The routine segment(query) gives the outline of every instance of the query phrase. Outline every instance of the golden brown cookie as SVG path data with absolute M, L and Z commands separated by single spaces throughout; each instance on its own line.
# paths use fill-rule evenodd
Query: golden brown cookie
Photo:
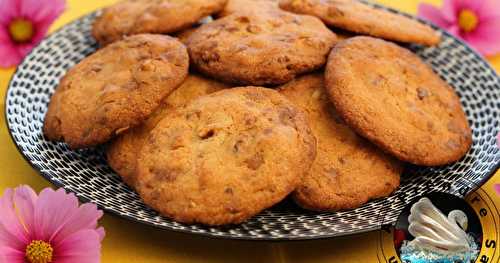
M 175 35 L 176 38 L 178 38 L 178 40 L 184 44 L 186 44 L 189 38 L 199 27 L 192 27 L 179 32 L 176 34 Z
M 180 86 L 168 96 L 148 119 L 140 125 L 125 132 L 113 140 L 109 145 L 106 152 L 108 163 L 122 178 L 130 187 L 135 187 L 136 169 L 137 156 L 143 144 L 150 132 L 163 117 L 170 111 L 185 104 L 194 99 L 229 87 L 222 83 L 199 76 L 191 73 Z
M 180 222 L 213 225 L 239 223 L 282 200 L 297 187 L 301 178 L 309 169 L 315 157 L 316 144 L 303 112 L 299 110 L 275 90 L 256 87 L 246 87 L 222 90 L 193 100 L 185 106 L 169 113 L 155 127 L 140 151 L 138 162 L 137 189 L 144 202 L 162 214 Z
M 343 119 L 358 133 L 400 159 L 414 164 L 431 166 L 448 164 L 458 160 L 467 152 L 472 142 L 471 131 L 457 95 L 451 87 L 437 75 L 419 57 L 408 50 L 386 41 L 369 37 L 355 37 L 338 43 L 332 51 L 328 61 L 326 72 L 326 86 L 332 100 Z
M 104 45 L 123 38 L 124 36 L 145 33 L 172 33 L 189 27 L 196 23 L 201 19 L 207 16 L 220 11 L 224 8 L 227 0 L 126 0 L 117 3 L 105 9 L 102 14 L 95 21 L 92 29 L 92 33 L 94 37 L 100 44 Z
M 133 36 L 112 44 L 100 50 L 83 60 L 75 66 L 65 75 L 51 99 L 44 125 L 44 134 L 48 139 L 67 142 L 71 148 L 83 148 L 104 143 L 116 135 L 130 128 L 139 124 L 151 114 L 159 105 L 162 100 L 181 84 L 187 74 L 189 58 L 185 46 L 175 39 L 167 36 L 146 34 Z
M 313 15 L 319 17 L 328 25 L 337 27 L 358 33 L 365 34 L 399 42 L 412 43 L 416 43 L 431 46 L 440 43 L 440 34 L 430 27 L 410 18 L 372 7 L 356 0 L 280 0 L 279 6 L 283 9 L 296 13 Z
M 271 85 L 282 84 L 291 80 L 297 75 L 311 71 L 324 65 L 328 53 L 334 44 L 336 39 L 335 34 L 325 27 L 321 21 L 314 17 L 297 15 L 276 9 L 262 12 L 235 13 L 201 26 L 191 34 L 187 41 L 188 49 L 192 63 L 197 69 L 203 73 L 226 82 L 247 85 Z
M 221 17 L 229 15 L 234 13 L 247 12 L 249 11 L 254 12 L 265 12 L 266 10 L 279 8 L 278 5 L 278 0 L 229 0 L 224 8 L 224 9 L 217 15 Z
M 307 114 L 310 126 L 317 140 L 317 156 L 308 174 L 302 180 L 302 184 L 293 192 L 293 197 L 296 203 L 307 209 L 322 211 L 333 211 L 357 208 L 372 199 L 388 196 L 399 186 L 401 172 L 403 167 L 401 162 L 384 153 L 362 137 L 355 134 L 341 119 L 330 102 L 324 86 L 322 74 L 305 75 L 280 87 L 279 91 Z

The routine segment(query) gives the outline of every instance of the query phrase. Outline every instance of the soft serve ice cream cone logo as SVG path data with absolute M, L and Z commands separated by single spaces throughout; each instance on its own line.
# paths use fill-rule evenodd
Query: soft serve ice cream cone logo
M 408 218 L 409 225 L 408 231 L 414 238 L 413 240 L 404 242 L 401 248 L 401 260 L 412 262 L 470 262 L 476 258 L 479 252 L 477 243 L 470 234 L 467 234 L 468 220 L 467 216 L 462 210 L 452 210 L 447 216 L 440 211 L 428 198 L 423 197 L 411 207 L 411 212 Z
M 377 257 L 379 263 L 495 263 L 500 262 L 500 255 L 498 247 L 500 228 L 500 213 L 497 207 L 500 202 L 499 196 L 491 196 L 482 188 L 488 188 L 492 185 L 488 183 L 465 196 L 465 198 L 444 192 L 433 192 L 417 197 L 404 204 L 396 222 L 383 225 L 379 234 Z M 380 217 L 389 218 L 391 216 L 381 211 Z

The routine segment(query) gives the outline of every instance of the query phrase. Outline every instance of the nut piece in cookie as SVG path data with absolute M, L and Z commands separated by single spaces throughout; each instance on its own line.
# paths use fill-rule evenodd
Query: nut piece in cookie
M 325 77 L 327 90 L 340 116 L 359 134 L 365 137 L 389 153 L 404 161 L 419 165 L 433 166 L 449 164 L 458 160 L 465 155 L 472 143 L 471 131 L 459 99 L 453 88 L 433 72 L 432 68 L 421 60 L 417 55 L 408 50 L 390 42 L 369 37 L 355 37 L 338 43 L 329 56 Z
M 227 0 L 126 0 L 117 3 L 105 9 L 102 14 L 96 20 L 93 25 L 92 34 L 97 41 L 102 45 L 108 44 L 117 40 L 121 39 L 125 36 L 143 33 L 172 33 L 189 27 L 197 23 L 200 19 L 220 11 L 224 8 Z
M 355 134 L 341 119 L 330 102 L 324 86 L 323 74 L 313 74 L 301 77 L 280 87 L 279 91 L 286 97 L 305 112 L 308 118 L 310 126 L 317 140 L 317 156 L 309 172 L 303 178 L 301 184 L 292 195 L 295 202 L 306 209 L 321 211 L 333 211 L 357 208 L 372 199 L 388 196 L 399 186 L 400 176 L 403 169 L 402 163 L 393 157 L 386 154 L 363 138 Z
M 104 143 L 116 135 L 141 123 L 159 106 L 160 102 L 182 83 L 187 74 L 189 58 L 185 46 L 177 40 L 168 36 L 143 34 L 145 35 L 136 35 L 114 43 L 98 51 L 80 62 L 69 71 L 61 81 L 51 99 L 44 123 L 44 134 L 48 139 L 67 142 L 71 148 L 84 148 Z
M 399 42 L 423 44 L 430 46 L 440 43 L 440 34 L 428 26 L 410 18 L 377 8 L 368 5 L 356 0 L 280 0 L 279 6 L 283 9 L 296 13 L 312 15 L 318 17 L 328 25 L 333 26 L 361 34 L 365 34 Z
M 180 222 L 213 225 L 240 223 L 283 199 L 299 185 L 301 179 L 309 169 L 315 157 L 316 141 L 307 123 L 305 115 L 275 90 L 255 87 L 227 89 L 200 97 L 166 115 L 155 127 L 142 147 L 137 164 L 137 189 L 144 202 L 164 215 Z
M 325 65 L 327 54 L 336 42 L 335 34 L 328 29 L 319 19 L 311 16 L 296 15 L 285 11 L 274 9 L 262 13 L 258 12 L 235 13 L 201 26 L 190 35 L 186 42 L 192 63 L 200 72 L 226 82 L 245 85 L 274 85 L 286 83 L 297 75 L 312 71 Z
M 194 99 L 229 87 L 222 83 L 199 76 L 194 74 L 190 74 L 181 85 L 162 101 L 161 105 L 151 114 L 149 118 L 140 125 L 136 127 L 132 128 L 121 134 L 110 143 L 107 149 L 106 154 L 109 165 L 115 170 L 130 187 L 135 187 L 137 156 L 143 144 L 150 132 L 156 125 L 168 112 L 185 104 Z

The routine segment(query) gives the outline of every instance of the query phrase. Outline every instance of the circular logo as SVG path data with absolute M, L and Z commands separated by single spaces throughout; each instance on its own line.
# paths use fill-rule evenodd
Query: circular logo
M 494 203 L 484 190 L 478 188 L 475 192 L 471 193 L 464 199 L 448 193 L 436 192 L 413 198 L 411 202 L 407 203 L 398 218 L 395 225 L 385 225 L 379 235 L 379 247 L 377 255 L 379 262 L 402 263 L 456 263 L 460 262 L 467 263 L 476 262 L 480 263 L 499 262 L 500 257 L 497 250 L 499 223 L 499 213 Z

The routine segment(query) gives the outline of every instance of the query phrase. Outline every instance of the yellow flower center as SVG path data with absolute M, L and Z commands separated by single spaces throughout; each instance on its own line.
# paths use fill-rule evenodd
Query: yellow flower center
M 53 249 L 50 244 L 44 241 L 38 240 L 34 240 L 26 247 L 25 254 L 27 260 L 31 263 L 48 263 L 52 262 L 53 250 Z
M 27 42 L 33 38 L 34 34 L 34 27 L 32 22 L 31 21 L 20 18 L 18 19 L 14 19 L 9 25 L 9 31 L 11 38 L 15 41 L 20 43 Z
M 477 15 L 472 11 L 468 9 L 463 9 L 459 14 L 459 27 L 465 32 L 470 32 L 474 30 L 477 26 L 479 22 Z

